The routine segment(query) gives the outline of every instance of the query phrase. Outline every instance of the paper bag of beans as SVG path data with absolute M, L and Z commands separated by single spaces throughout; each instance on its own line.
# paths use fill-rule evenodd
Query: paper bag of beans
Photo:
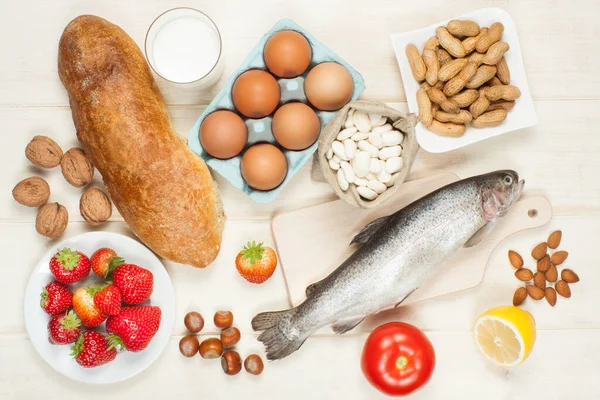
M 339 197 L 350 204 L 362 208 L 375 208 L 394 195 L 405 179 L 409 171 L 419 147 L 416 138 L 414 129 L 418 120 L 415 114 L 406 114 L 389 107 L 383 103 L 374 101 L 355 101 L 343 107 L 322 131 L 319 139 L 318 152 L 313 165 L 312 178 L 316 181 L 327 182 L 332 186 Z

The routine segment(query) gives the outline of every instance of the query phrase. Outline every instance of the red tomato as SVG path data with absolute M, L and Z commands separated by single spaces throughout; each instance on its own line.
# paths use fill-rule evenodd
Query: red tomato
M 376 388 L 387 395 L 398 396 L 408 395 L 426 384 L 429 380 L 435 367 L 435 354 L 432 344 L 423 332 L 412 325 L 400 322 L 392 322 L 380 326 L 371 333 L 365 342 L 361 362 L 362 371 L 369 382 Z

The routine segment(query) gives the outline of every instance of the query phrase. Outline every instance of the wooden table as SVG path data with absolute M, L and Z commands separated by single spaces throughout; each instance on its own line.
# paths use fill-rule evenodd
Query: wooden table
M 548 226 L 509 237 L 492 253 L 483 283 L 475 289 L 407 306 L 393 316 L 423 328 L 431 339 L 437 352 L 437 367 L 430 384 L 412 398 L 428 399 L 473 398 L 500 399 L 599 399 L 600 315 L 598 308 L 599 270 L 595 245 L 600 239 L 600 85 L 598 41 L 600 4 L 593 0 L 516 1 L 502 0 L 415 1 L 401 0 L 291 1 L 232 0 L 214 1 L 120 0 L 76 1 L 0 1 L 0 122 L 0 188 L 0 252 L 3 256 L 0 286 L 0 397 L 20 399 L 55 398 L 139 398 L 280 399 L 385 398 L 367 384 L 359 368 L 359 357 L 366 334 L 313 336 L 298 353 L 280 362 L 268 364 L 262 376 L 224 376 L 217 362 L 182 358 L 177 344 L 184 331 L 182 316 L 194 308 L 209 318 L 216 309 L 232 309 L 243 334 L 240 352 L 263 351 L 248 323 L 258 311 L 284 308 L 289 305 L 281 269 L 264 286 L 250 286 L 237 275 L 232 258 L 249 238 L 272 244 L 269 222 L 275 213 L 332 200 L 334 192 L 326 185 L 311 182 L 307 165 L 272 203 L 259 206 L 217 175 L 228 218 L 221 255 L 212 266 L 202 271 L 165 261 L 176 291 L 178 313 L 172 339 L 156 363 L 133 379 L 108 387 L 93 387 L 73 382 L 56 373 L 40 358 L 29 341 L 23 322 L 23 294 L 31 269 L 42 254 L 58 242 L 39 237 L 34 228 L 35 210 L 20 206 L 11 199 L 10 190 L 21 178 L 40 173 L 52 186 L 52 200 L 65 204 L 71 219 L 64 238 L 92 229 L 78 215 L 79 190 L 68 185 L 57 170 L 40 171 L 29 164 L 22 152 L 33 134 L 49 135 L 65 149 L 78 145 L 66 95 L 57 76 L 57 45 L 62 30 L 73 17 L 86 13 L 100 15 L 121 26 L 141 45 L 148 26 L 158 14 L 175 6 L 189 6 L 205 10 L 221 28 L 227 65 L 223 79 L 211 92 L 185 91 L 162 85 L 174 126 L 182 136 L 264 32 L 281 17 L 293 18 L 362 73 L 368 86 L 362 98 L 382 100 L 406 110 L 406 98 L 388 36 L 392 33 L 409 31 L 486 6 L 499 6 L 511 13 L 518 29 L 527 73 L 540 122 L 535 128 L 512 133 L 445 154 L 420 152 L 409 178 L 414 179 L 447 169 L 464 177 L 501 168 L 514 168 L 527 180 L 526 193 L 546 196 L 553 205 L 554 217 Z M 507 263 L 506 252 L 510 247 L 525 254 L 553 229 L 563 229 L 563 248 L 570 251 L 569 263 L 582 277 L 569 300 L 560 299 L 555 308 L 528 300 L 525 306 L 537 319 L 538 339 L 531 357 L 521 366 L 507 371 L 490 365 L 477 352 L 471 338 L 471 326 L 476 316 L 489 307 L 510 302 L 517 283 Z M 132 235 L 118 215 L 100 229 Z M 102 186 L 98 175 L 92 185 Z

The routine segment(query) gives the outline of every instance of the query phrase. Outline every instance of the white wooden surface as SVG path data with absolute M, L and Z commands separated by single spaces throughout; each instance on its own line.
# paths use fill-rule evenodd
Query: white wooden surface
M 436 155 L 420 152 L 410 176 L 416 179 L 444 169 L 466 176 L 499 168 L 514 168 L 527 180 L 526 193 L 545 195 L 553 205 L 554 218 L 547 227 L 510 236 L 492 253 L 483 282 L 474 289 L 406 306 L 400 318 L 425 330 L 435 345 L 438 362 L 431 384 L 412 398 L 425 399 L 481 398 L 492 399 L 600 399 L 597 361 L 600 356 L 600 313 L 597 309 L 600 279 L 596 246 L 600 237 L 600 86 L 598 41 L 600 4 L 594 0 L 486 0 L 436 0 L 426 1 L 392 0 L 301 1 L 233 0 L 212 1 L 126 0 L 72 1 L 68 0 L 0 0 L 0 150 L 0 252 L 3 256 L 0 284 L 0 398 L 28 399 L 103 398 L 107 394 L 115 398 L 216 398 L 361 399 L 383 398 L 364 381 L 358 364 L 365 333 L 353 333 L 340 337 L 320 335 L 310 338 L 299 352 L 284 361 L 268 364 L 262 376 L 224 376 L 218 364 L 196 358 L 188 361 L 178 354 L 177 343 L 184 331 L 182 322 L 176 326 L 169 346 L 155 364 L 131 381 L 102 389 L 74 383 L 55 373 L 35 352 L 24 329 L 22 310 L 24 287 L 36 260 L 54 243 L 36 235 L 33 224 L 35 211 L 15 204 L 9 192 L 20 179 L 40 172 L 29 165 L 22 151 L 34 133 L 50 135 L 65 149 L 76 144 L 67 98 L 56 73 L 56 47 L 62 30 L 71 18 L 84 13 L 98 14 L 122 26 L 141 45 L 148 25 L 162 11 L 177 6 L 191 6 L 207 11 L 222 29 L 227 65 L 223 80 L 233 71 L 260 37 L 278 18 L 289 17 L 304 26 L 362 73 L 368 85 L 363 97 L 384 100 L 403 110 L 405 96 L 388 37 L 389 33 L 408 31 L 482 7 L 499 6 L 511 13 L 519 31 L 525 65 L 540 121 L 538 127 L 498 137 L 451 153 Z M 289 306 L 281 270 L 264 286 L 251 286 L 240 278 L 232 265 L 237 248 L 250 238 L 272 243 L 268 220 L 276 213 L 334 199 L 328 186 L 311 182 L 307 165 L 271 204 L 258 206 L 217 176 L 229 220 L 220 257 L 209 269 L 201 270 L 166 262 L 176 289 L 179 318 L 193 308 L 208 316 L 220 308 L 231 308 L 243 333 L 241 354 L 262 350 L 248 326 L 254 313 Z M 529 361 L 507 372 L 489 365 L 477 354 L 469 333 L 474 317 L 489 307 L 509 302 L 517 283 L 506 260 L 506 249 L 513 248 L 525 254 L 552 229 L 563 229 L 563 247 L 570 251 L 569 264 L 583 280 L 572 288 L 573 298 L 559 301 L 554 310 L 542 302 L 525 304 L 538 321 L 538 340 Z M 180 91 L 163 85 L 175 128 L 183 136 L 220 86 L 204 93 Z M 64 182 L 58 171 L 42 172 L 52 186 L 52 200 L 66 204 L 71 216 L 67 237 L 90 229 L 80 218 L 77 206 L 80 191 Z M 102 229 L 130 234 L 117 215 Z M 374 327 L 392 317 L 385 312 L 368 322 Z

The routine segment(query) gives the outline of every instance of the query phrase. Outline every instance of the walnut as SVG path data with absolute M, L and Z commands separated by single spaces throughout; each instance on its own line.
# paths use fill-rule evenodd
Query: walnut
M 92 164 L 86 156 L 82 149 L 76 148 L 72 148 L 65 153 L 61 161 L 61 170 L 64 177 L 70 184 L 76 187 L 82 187 L 90 183 L 94 174 L 94 168 Z
M 91 225 L 100 225 L 109 219 L 112 214 L 112 205 L 110 200 L 106 194 L 102 190 L 95 188 L 89 188 L 82 194 L 80 201 L 80 212 L 83 218 Z
M 33 177 L 27 178 L 19 182 L 13 189 L 12 194 L 15 200 L 20 204 L 31 207 L 38 207 L 47 202 L 50 196 L 50 187 L 44 179 L 35 176 Z
M 68 221 L 68 212 L 65 207 L 57 203 L 47 203 L 40 208 L 36 218 L 36 229 L 39 234 L 51 238 L 55 238 L 61 235 L 66 228 Z
M 30 162 L 37 166 L 45 168 L 53 168 L 59 165 L 63 156 L 63 152 L 59 145 L 55 141 L 48 137 L 44 136 L 34 136 L 34 137 L 27 146 L 25 150 L 26 156 Z

